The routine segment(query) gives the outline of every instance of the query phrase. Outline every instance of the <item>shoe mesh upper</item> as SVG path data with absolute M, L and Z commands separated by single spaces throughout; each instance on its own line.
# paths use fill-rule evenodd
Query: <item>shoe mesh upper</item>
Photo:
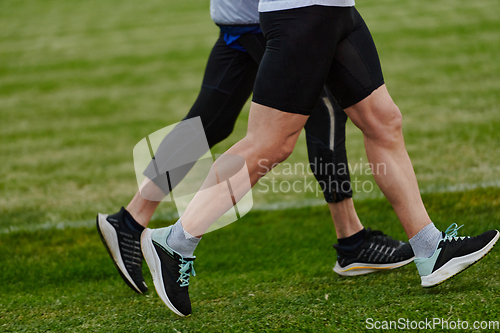
M 188 288 L 189 284 L 189 275 L 195 275 L 194 271 L 193 262 L 196 258 L 184 258 L 174 251 L 171 252 L 165 249 L 163 245 L 158 243 L 153 240 L 153 244 L 161 263 L 162 283 L 166 294 L 171 304 L 180 312 L 184 315 L 188 315 L 192 312 Z
M 451 259 L 464 256 L 478 251 L 485 247 L 497 234 L 496 230 L 491 230 L 474 237 L 445 237 L 438 245 L 438 249 L 442 249 L 438 256 L 432 271 L 433 272 L 441 267 Z
M 123 207 L 118 213 L 108 216 L 106 220 L 115 228 L 117 235 L 120 252 L 123 262 L 128 273 L 139 289 L 143 292 L 147 291 L 147 287 L 144 281 L 142 270 L 142 266 L 143 258 L 140 243 L 141 234 L 129 229 L 124 221 L 124 213 L 125 209 Z
M 373 264 L 386 264 L 395 263 L 407 260 L 415 256 L 410 244 L 396 240 L 395 240 L 379 231 L 368 228 L 364 240 L 356 249 L 348 252 L 341 249 L 336 243 L 334 247 L 337 251 L 338 256 L 337 259 L 340 266 L 343 267 L 354 263 Z

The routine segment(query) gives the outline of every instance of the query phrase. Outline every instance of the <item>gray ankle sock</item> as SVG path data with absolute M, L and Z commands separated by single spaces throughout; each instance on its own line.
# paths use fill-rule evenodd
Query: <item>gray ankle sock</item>
M 193 253 L 201 238 L 197 238 L 193 236 L 183 229 L 180 218 L 174 225 L 167 239 L 167 245 L 183 256 L 185 258 L 193 258 Z
M 442 232 L 435 227 L 433 223 L 430 223 L 409 240 L 409 242 L 417 258 L 428 258 L 433 255 L 437 247 L 438 242 L 442 239 Z

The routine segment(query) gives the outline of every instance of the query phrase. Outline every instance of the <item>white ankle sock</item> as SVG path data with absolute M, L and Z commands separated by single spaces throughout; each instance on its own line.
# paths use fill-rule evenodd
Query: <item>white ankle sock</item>
M 193 236 L 183 229 L 180 218 L 174 225 L 166 241 L 168 246 L 169 246 L 185 258 L 193 258 L 193 253 L 201 238 L 197 238 Z
M 435 227 L 433 223 L 430 223 L 409 240 L 409 242 L 414 252 L 416 258 L 428 258 L 433 255 L 436 249 L 438 243 L 442 238 L 442 232 Z

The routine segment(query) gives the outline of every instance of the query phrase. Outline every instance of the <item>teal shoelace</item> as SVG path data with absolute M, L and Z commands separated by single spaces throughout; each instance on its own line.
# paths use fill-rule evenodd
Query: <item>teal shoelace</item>
M 452 223 L 446 230 L 444 240 L 450 240 L 450 241 L 457 237 L 457 233 L 458 229 L 459 229 L 465 225 L 458 226 L 456 223 Z M 461 237 L 459 238 L 463 239 L 466 237 Z
M 179 265 L 180 269 L 179 271 L 180 275 L 180 276 L 176 282 L 180 282 L 180 287 L 184 287 L 189 285 L 189 281 L 190 275 L 196 276 L 193 264 L 193 261 L 187 261 L 182 258 L 181 259 L 181 264 Z

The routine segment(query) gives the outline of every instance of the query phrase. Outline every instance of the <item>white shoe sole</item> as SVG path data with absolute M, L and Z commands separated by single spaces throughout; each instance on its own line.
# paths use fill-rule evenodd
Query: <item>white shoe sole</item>
M 158 295 L 168 308 L 178 315 L 183 317 L 185 316 L 174 307 L 170 301 L 166 293 L 164 285 L 162 276 L 161 263 L 160 259 L 153 244 L 151 234 L 152 236 L 153 229 L 146 228 L 143 232 L 141 236 L 141 247 L 144 258 L 149 268 L 152 275 L 153 282 Z
M 484 247 L 482 249 L 470 254 L 463 256 L 451 259 L 447 263 L 431 274 L 426 276 L 421 276 L 421 283 L 423 287 L 427 288 L 435 286 L 443 282 L 459 273 L 467 268 L 484 257 L 493 247 L 498 240 L 500 235 L 498 230 L 496 236 Z
M 354 263 L 345 267 L 341 267 L 337 261 L 333 270 L 333 271 L 342 276 L 354 276 L 367 274 L 379 271 L 395 269 L 401 267 L 410 263 L 413 261 L 414 257 L 401 262 L 396 263 L 384 264 L 374 264 L 358 263 Z
M 133 288 L 139 293 L 143 293 L 137 286 L 129 274 L 121 257 L 119 247 L 118 241 L 118 237 L 115 229 L 106 219 L 109 215 L 98 213 L 97 224 L 101 234 L 104 239 L 106 243 L 107 248 L 116 265 L 122 274 L 128 281 Z

